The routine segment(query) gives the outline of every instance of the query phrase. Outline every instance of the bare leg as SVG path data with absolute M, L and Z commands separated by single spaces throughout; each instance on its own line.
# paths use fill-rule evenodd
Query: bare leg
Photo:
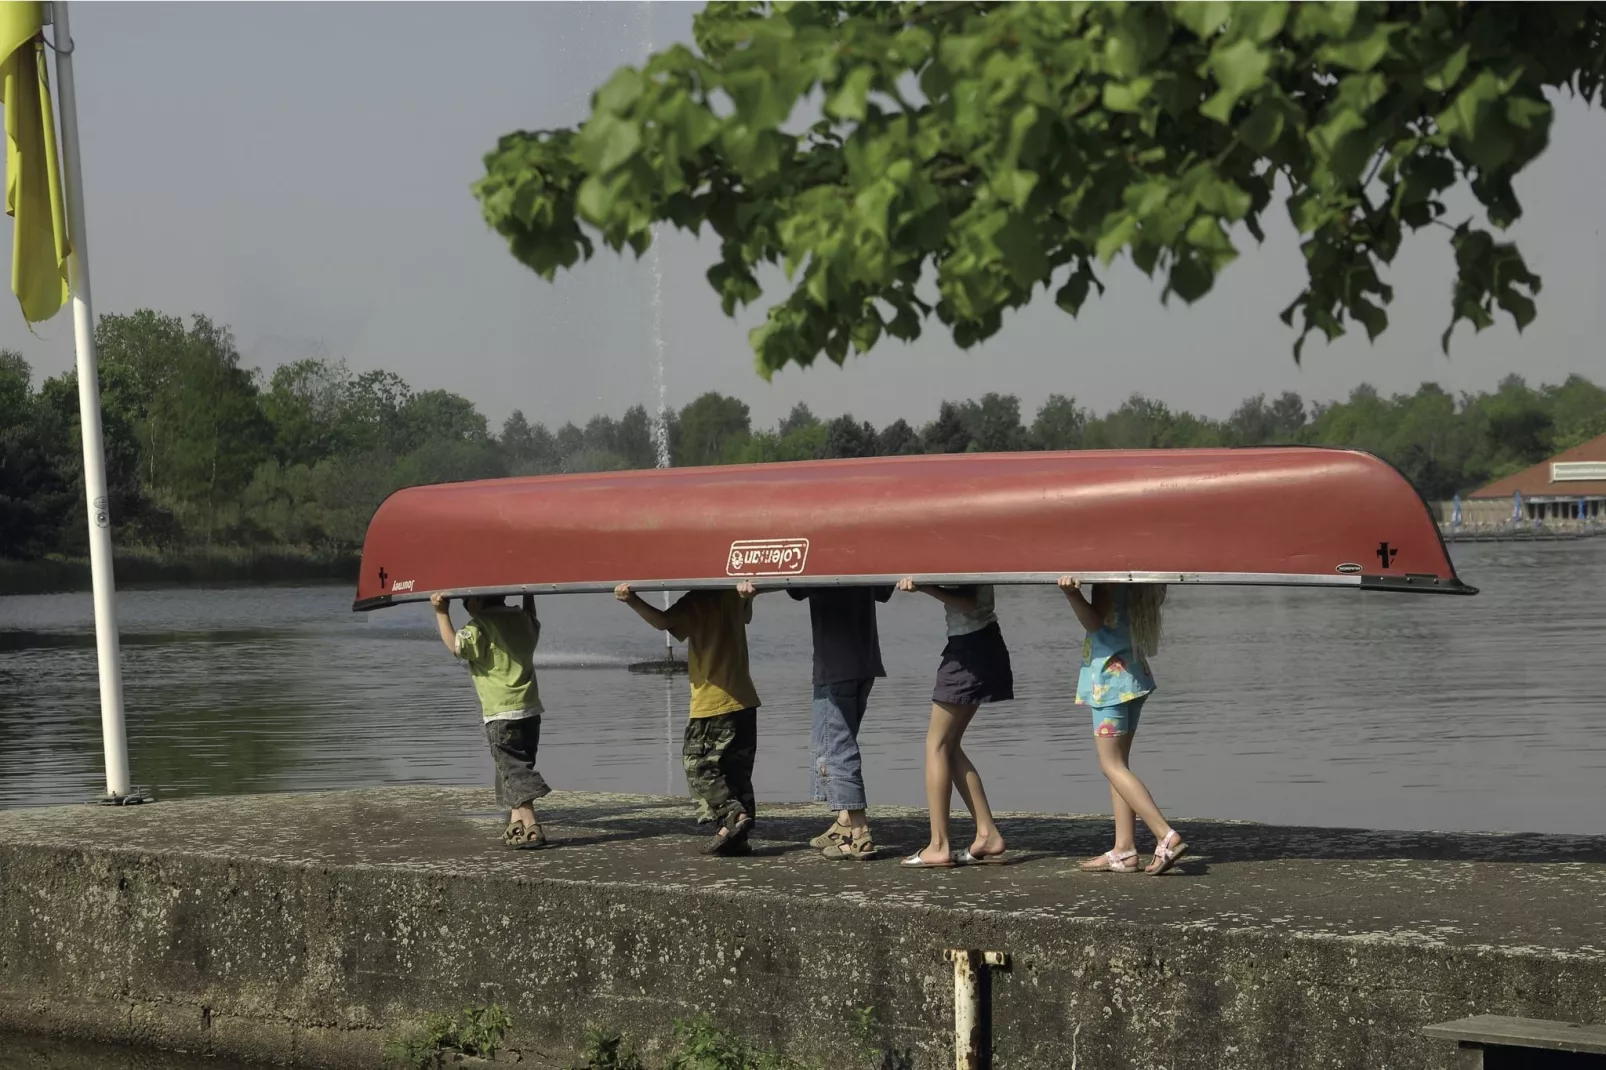
M 1115 832 L 1114 852 L 1118 854 L 1123 854 L 1128 851 L 1135 850 L 1135 812 L 1118 790 L 1112 780 L 1110 789 Z M 1123 764 L 1129 767 L 1130 753 L 1136 733 L 1130 733 L 1116 738 Z
M 1160 812 L 1147 788 L 1128 767 L 1127 756 L 1130 751 L 1130 736 L 1120 737 L 1094 737 L 1102 772 L 1110 782 L 1112 790 L 1146 825 L 1156 838 L 1162 840 L 1171 832 L 1171 827 Z M 1118 809 L 1117 816 L 1119 838 L 1121 816 Z
M 535 826 L 540 824 L 532 806 L 526 805 L 512 810 L 510 814 L 510 821 L 520 821 L 529 826 Z
M 1005 849 L 1005 841 L 993 817 L 979 774 L 962 747 L 956 744 L 953 755 L 952 768 L 953 783 L 976 822 L 976 835 L 969 850 L 973 856 L 980 857 L 1001 854 Z
M 867 825 L 867 812 L 862 809 L 857 810 L 840 810 L 837 820 L 839 825 L 846 827 L 859 828 Z
M 954 758 L 964 731 L 977 709 L 976 705 L 963 706 L 934 702 L 928 729 L 925 778 L 931 836 L 929 846 L 920 852 L 920 857 L 929 864 L 952 860 L 952 852 L 949 837 L 949 809 L 957 770 Z

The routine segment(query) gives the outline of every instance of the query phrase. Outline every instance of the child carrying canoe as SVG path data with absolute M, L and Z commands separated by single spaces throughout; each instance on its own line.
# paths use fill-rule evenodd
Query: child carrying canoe
M 1152 862 L 1143 872 L 1156 876 L 1167 872 L 1188 852 L 1188 846 L 1164 818 L 1145 785 L 1129 768 L 1130 754 L 1145 700 L 1157 688 L 1146 658 L 1158 651 L 1161 631 L 1160 608 L 1166 594 L 1164 584 L 1096 584 L 1091 601 L 1083 594 L 1076 578 L 1064 576 L 1057 581 L 1086 633 L 1075 704 L 1091 708 L 1095 744 L 1102 772 L 1110 784 L 1115 826 L 1114 849 L 1080 865 L 1087 872 L 1137 873 L 1140 865 L 1135 844 L 1135 817 L 1140 817 L 1157 839 Z
M 994 588 L 990 585 L 948 587 L 917 584 L 912 577 L 899 581 L 899 591 L 925 593 L 943 603 L 948 637 L 937 673 L 927 739 L 925 784 L 929 810 L 930 836 L 929 846 L 901 861 L 905 868 L 946 868 L 958 865 L 1005 863 L 1006 843 L 994 820 L 979 773 L 962 748 L 962 737 L 981 704 L 1012 700 L 1014 674 L 994 609 Z M 975 820 L 976 833 L 969 847 L 954 851 L 949 839 L 951 797 L 956 789 Z
M 453 655 L 467 664 L 482 706 L 486 734 L 495 767 L 497 800 L 509 809 L 509 823 L 503 835 L 504 844 L 513 849 L 539 848 L 547 844 L 545 834 L 531 804 L 552 790 L 535 767 L 542 711 L 532 663 L 540 632 L 532 595 L 524 595 L 521 608 L 508 607 L 501 596 L 467 597 L 463 603 L 471 617 L 461 630 L 453 630 L 448 598 L 438 592 L 431 596 L 440 638 Z
M 651 605 L 624 584 L 617 585 L 614 597 L 628 605 L 656 630 L 665 631 L 687 644 L 687 669 L 691 687 L 690 714 L 684 737 L 683 762 L 691 795 L 707 805 L 717 825 L 716 834 L 703 849 L 704 854 L 735 855 L 751 853 L 748 841 L 756 814 L 752 776 L 756 755 L 756 711 L 761 702 L 750 676 L 746 628 L 752 617 L 753 586 L 745 581 L 737 589 L 691 591 L 663 611 Z

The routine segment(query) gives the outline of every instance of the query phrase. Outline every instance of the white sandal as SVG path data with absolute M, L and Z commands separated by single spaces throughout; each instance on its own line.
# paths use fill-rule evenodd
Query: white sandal
M 1080 871 L 1098 873 L 1108 872 L 1130 874 L 1138 872 L 1140 867 L 1135 861 L 1139 853 L 1135 849 L 1120 853 L 1112 850 L 1097 858 L 1085 861 L 1079 865 Z M 1131 866 L 1124 864 L 1129 860 L 1134 860 Z
M 1158 876 L 1167 872 L 1188 852 L 1189 846 L 1173 828 L 1155 847 L 1152 865 L 1145 870 L 1147 875 Z

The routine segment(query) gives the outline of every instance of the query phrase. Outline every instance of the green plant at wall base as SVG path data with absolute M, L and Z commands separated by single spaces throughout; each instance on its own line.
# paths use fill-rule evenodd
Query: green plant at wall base
M 1281 317 L 1298 330 L 1294 359 L 1311 331 L 1333 339 L 1358 322 L 1372 339 L 1386 329 L 1393 292 L 1383 276 L 1408 236 L 1425 230 L 1449 242 L 1456 261 L 1444 347 L 1460 321 L 1483 330 L 1503 311 L 1520 329 L 1533 319 L 1540 282 L 1514 245 L 1493 236 L 1522 215 L 1512 182 L 1547 146 L 1556 92 L 1569 91 L 1597 104 L 1606 67 L 1606 4 L 1271 2 L 773 2 L 709 2 L 694 20 L 695 49 L 677 44 L 617 73 L 593 95 L 590 115 L 578 128 L 506 134 L 489 155 L 474 194 L 515 257 L 546 279 L 592 255 L 596 243 L 642 255 L 659 223 L 719 237 L 719 259 L 707 274 L 728 316 L 763 296 L 758 270 L 780 265 L 792 286 L 749 335 L 760 374 L 871 349 L 884 334 L 910 341 L 934 314 L 963 348 L 996 334 L 1005 314 L 1043 293 L 1074 316 L 1120 255 L 1188 303 L 1202 298 L 1237 255 L 1243 231 L 1261 241 L 1264 214 L 1279 200 L 1300 237 L 1308 276 Z M 1446 201 L 1470 192 L 1481 218 L 1451 219 Z M 805 129 L 796 117 L 818 99 L 825 117 Z
M 589 1030 L 586 1035 L 582 1057 L 584 1061 L 570 1070 L 646 1070 L 646 1067 L 617 1029 L 603 1028 Z
M 445 1065 L 445 1057 L 459 1055 L 490 1059 L 494 1057 L 512 1024 L 511 1018 L 501 1006 L 493 1005 L 466 1008 L 454 1015 L 434 1014 L 427 1016 L 421 1024 L 400 1030 L 385 1042 L 384 1056 L 391 1065 L 409 1070 L 430 1070 Z
M 704 1015 L 688 1021 L 676 1020 L 674 1031 L 677 1049 L 665 1065 L 665 1070 L 809 1070 L 807 1066 L 768 1049 L 759 1048 L 743 1038 L 718 1026 L 711 1017 Z

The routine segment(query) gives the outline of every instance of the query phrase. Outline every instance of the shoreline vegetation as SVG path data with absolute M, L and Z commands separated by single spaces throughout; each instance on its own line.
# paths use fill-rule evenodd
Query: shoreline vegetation
M 316 556 L 292 549 L 276 551 L 224 551 L 166 554 L 118 550 L 113 560 L 117 589 L 207 586 L 330 583 L 356 583 L 361 558 L 355 555 Z M 0 596 L 88 592 L 91 588 L 91 569 L 87 558 L 44 558 L 21 561 L 0 556 Z
M 103 316 L 97 324 L 110 511 L 120 585 L 353 579 L 368 521 L 387 494 L 406 486 L 498 477 L 653 468 L 664 445 L 675 467 L 914 454 L 1303 444 L 1366 449 L 1395 464 L 1429 503 L 1446 501 L 1606 432 L 1606 390 L 1580 375 L 1534 388 L 1513 374 L 1492 391 L 1454 395 L 1433 382 L 1390 397 L 1363 383 L 1343 401 L 1310 401 L 1293 392 L 1249 397 L 1224 419 L 1192 414 L 1140 393 L 1101 414 L 1072 396 L 1078 369 L 1064 369 L 1065 393 L 1051 393 L 1033 414 L 1007 393 L 940 403 L 928 423 L 900 419 L 878 426 L 847 413 L 819 418 L 801 403 L 772 427 L 755 426 L 745 401 L 711 391 L 659 416 L 640 405 L 551 430 L 514 410 L 496 431 L 471 401 L 446 390 L 415 391 L 400 376 L 382 369 L 354 373 L 341 361 L 317 356 L 263 371 L 243 366 L 230 330 L 201 315 L 179 317 L 141 310 Z M 77 388 L 71 372 L 36 383 L 22 354 L 0 349 L 0 593 L 76 589 L 89 581 Z

